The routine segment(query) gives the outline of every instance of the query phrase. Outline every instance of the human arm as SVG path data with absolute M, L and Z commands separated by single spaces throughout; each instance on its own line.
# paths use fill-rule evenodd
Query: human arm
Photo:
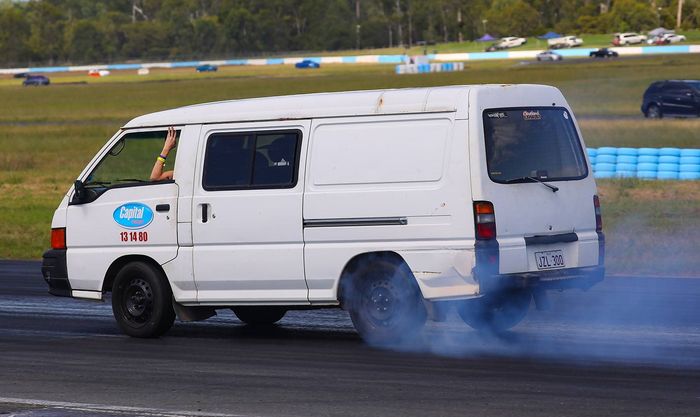
M 154 165 L 150 177 L 150 181 L 172 180 L 174 171 L 164 171 L 165 160 L 170 152 L 177 144 L 176 136 L 177 138 L 176 130 L 172 127 L 169 127 L 167 133 L 163 148 Z

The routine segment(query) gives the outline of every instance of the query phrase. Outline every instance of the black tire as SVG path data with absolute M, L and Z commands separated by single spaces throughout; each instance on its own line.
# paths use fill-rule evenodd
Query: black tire
M 648 118 L 653 119 L 660 119 L 663 117 L 662 113 L 660 109 L 657 105 L 653 104 L 652 104 L 647 107 L 647 109 L 644 115 Z
M 245 306 L 243 307 L 237 307 L 232 309 L 236 316 L 243 322 L 250 325 L 271 325 L 277 322 L 283 318 L 287 311 L 284 307 L 268 306 L 261 307 L 255 306 Z
M 143 338 L 151 338 L 160 336 L 170 329 L 174 323 L 175 313 L 172 304 L 172 294 L 170 286 L 162 272 L 144 262 L 133 262 L 124 266 L 115 277 L 112 290 L 112 304 L 114 317 L 122 331 L 129 336 Z
M 343 285 L 342 300 L 343 306 L 348 309 L 354 326 L 362 338 L 368 343 L 376 345 L 383 345 L 395 343 L 414 337 L 422 328 L 426 321 L 427 315 L 418 286 L 406 264 L 389 260 L 377 259 L 359 266 L 353 275 L 345 277 Z
M 470 300 L 463 303 L 458 310 L 459 315 L 465 323 L 476 330 L 494 332 L 496 333 L 505 331 L 515 326 L 523 320 L 528 312 L 532 297 L 531 292 L 524 290 L 515 290 L 494 294 L 489 294 L 477 299 Z

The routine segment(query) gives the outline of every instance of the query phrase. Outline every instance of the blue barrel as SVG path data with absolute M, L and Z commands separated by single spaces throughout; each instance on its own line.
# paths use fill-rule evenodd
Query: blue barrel
M 657 179 L 664 180 L 670 180 L 677 179 L 679 178 L 679 174 L 678 172 L 664 171 L 659 171 L 657 174 Z
M 667 163 L 662 163 L 658 164 L 658 171 L 663 171 L 678 172 L 679 170 L 679 164 Z
M 700 156 L 681 156 L 679 160 L 680 165 L 685 164 L 700 164 Z
M 654 163 L 654 164 L 658 163 L 659 157 L 655 155 L 640 155 L 637 160 L 638 163 Z
M 700 164 L 680 164 L 679 167 L 679 172 L 700 172 Z
M 615 169 L 615 164 L 611 163 L 597 162 L 595 166 L 595 170 L 598 171 L 609 171 L 614 173 Z M 597 157 L 600 158 L 600 157 L 601 156 Z
M 638 163 L 637 166 L 637 171 L 653 171 L 655 174 L 658 170 L 658 164 L 654 163 L 642 162 L 644 163 Z
M 589 156 L 589 160 L 591 164 L 591 165 L 595 165 L 595 164 L 597 161 L 597 157 L 595 156 Z
M 617 148 L 611 147 L 601 147 L 597 149 L 597 154 L 598 156 L 603 155 L 617 155 Z
M 680 156 L 681 150 L 678 148 L 663 148 L 659 149 L 659 156 Z
M 597 149 L 595 148 L 587 148 L 587 154 L 590 156 L 596 156 L 597 154 Z
M 656 179 L 657 177 L 657 173 L 656 169 L 651 171 L 637 171 L 637 178 L 646 179 Z
M 637 172 L 634 170 L 619 170 L 615 172 L 615 176 L 617 177 L 626 178 L 634 178 L 637 176 Z
M 615 172 L 613 171 L 595 171 L 594 176 L 596 178 L 612 178 L 615 176 Z
M 700 149 L 682 149 L 680 155 L 680 156 L 685 157 L 687 156 L 700 157 Z
M 631 171 L 635 172 L 638 170 L 637 165 L 638 164 L 626 163 L 617 163 L 615 168 L 616 172 Z
M 678 177 L 679 179 L 686 180 L 700 180 L 700 172 L 681 172 Z
M 623 148 L 618 148 L 617 153 L 618 157 L 620 155 L 638 156 L 638 149 L 634 148 L 633 148 L 621 147 Z
M 618 163 L 630 163 L 635 164 L 639 161 L 637 161 L 637 156 L 627 155 L 622 155 L 618 154 L 616 161 Z
M 661 163 L 668 163 L 677 164 L 681 161 L 679 156 L 675 156 L 663 155 L 664 156 L 659 156 L 659 158 L 658 162 Z
M 659 149 L 655 148 L 639 148 L 638 151 L 638 155 L 640 156 L 644 155 L 657 156 L 659 155 Z
M 617 162 L 617 156 L 608 154 L 597 154 L 596 159 L 597 163 L 608 163 L 613 164 Z

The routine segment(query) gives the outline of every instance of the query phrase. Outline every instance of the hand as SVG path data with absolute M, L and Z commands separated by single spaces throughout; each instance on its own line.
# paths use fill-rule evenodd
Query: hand
M 163 155 L 167 156 L 167 155 L 171 149 L 172 150 L 177 144 L 177 138 L 176 140 L 177 135 L 175 130 L 173 127 L 169 127 L 167 133 L 163 149 Z

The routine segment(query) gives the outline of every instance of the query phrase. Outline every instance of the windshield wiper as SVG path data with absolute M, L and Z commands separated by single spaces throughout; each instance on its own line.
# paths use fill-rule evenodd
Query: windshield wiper
M 106 186 L 111 185 L 111 182 L 101 181 L 94 181 L 86 183 L 84 185 L 85 187 L 94 185 L 99 186 Z
M 548 184 L 535 177 L 527 176 L 523 177 L 506 180 L 505 182 L 506 184 L 510 184 L 520 182 L 526 181 L 535 182 L 539 183 L 548 188 L 554 193 L 558 191 L 559 189 L 558 187 Z
M 133 178 L 124 178 L 122 179 L 117 179 L 114 181 L 121 182 L 136 182 L 141 183 L 146 182 L 145 180 Z

